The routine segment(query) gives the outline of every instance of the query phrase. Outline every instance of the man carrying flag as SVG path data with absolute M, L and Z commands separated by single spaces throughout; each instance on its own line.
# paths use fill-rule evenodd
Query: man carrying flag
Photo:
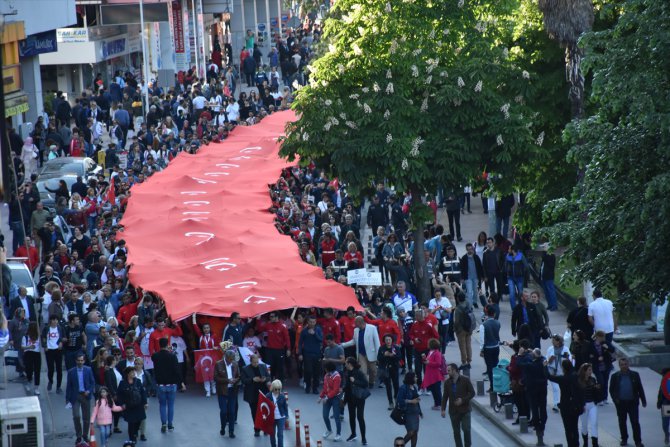
M 260 430 L 270 435 L 271 447 L 283 447 L 283 441 L 284 419 L 288 417 L 288 409 L 286 400 L 282 392 L 282 381 L 276 380 L 271 383 L 271 391 L 265 395 L 259 392 L 259 398 L 255 421 L 254 428 Z

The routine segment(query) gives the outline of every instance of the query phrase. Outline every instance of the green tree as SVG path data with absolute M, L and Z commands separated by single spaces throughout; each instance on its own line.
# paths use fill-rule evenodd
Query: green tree
M 388 179 L 398 191 L 411 193 L 411 209 L 415 242 L 414 264 L 419 282 L 419 296 L 428 299 L 428 281 L 424 274 L 423 223 L 433 218 L 421 200 L 424 193 L 436 191 L 438 187 L 458 188 L 484 170 L 494 175 L 496 189 L 502 192 L 512 191 L 514 176 L 522 162 L 536 147 L 533 112 L 523 104 L 524 93 L 534 76 L 512 61 L 505 45 L 514 27 L 509 19 L 518 2 L 473 0 L 389 1 L 375 0 L 364 2 L 342 0 L 335 3 L 324 26 L 324 52 L 310 67 L 310 84 L 298 92 L 294 107 L 300 118 L 287 126 L 287 135 L 280 153 L 292 160 L 299 155 L 302 160 L 313 160 L 347 183 L 350 193 L 360 198 L 368 192 L 375 180 Z
M 577 280 L 590 280 L 602 287 L 616 287 L 624 304 L 667 292 L 670 284 L 670 253 L 666 248 L 670 242 L 670 149 L 670 62 L 670 34 L 666 31 L 670 18 L 670 3 L 653 0 L 627 0 L 621 3 L 619 18 L 612 28 L 587 34 L 582 40 L 585 51 L 584 68 L 592 77 L 591 100 L 596 109 L 592 115 L 574 122 L 566 128 L 565 139 L 574 145 L 569 158 L 578 163 L 584 174 L 570 198 L 553 201 L 545 209 L 548 218 L 561 220 L 547 230 L 554 246 L 567 246 L 567 254 L 578 262 L 572 272 Z

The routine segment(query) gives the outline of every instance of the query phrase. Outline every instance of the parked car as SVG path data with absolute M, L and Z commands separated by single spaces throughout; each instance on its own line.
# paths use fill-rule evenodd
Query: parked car
M 59 157 L 46 162 L 39 175 L 40 180 L 55 178 L 59 179 L 68 174 L 82 177 L 86 181 L 91 178 L 95 178 L 96 175 L 104 169 L 92 159 L 87 157 Z
M 46 209 L 55 210 L 55 193 L 47 191 L 47 187 L 52 190 L 56 190 L 59 186 L 59 181 L 64 179 L 70 192 L 72 185 L 77 181 L 77 175 L 73 174 L 65 174 L 60 177 L 46 178 L 39 177 L 36 186 L 40 194 L 40 199 Z
M 27 294 L 30 296 L 36 297 L 37 289 L 32 275 L 29 268 L 27 267 L 22 258 L 7 258 L 7 266 L 10 268 L 12 276 L 12 282 L 18 287 L 24 286 L 27 290 Z

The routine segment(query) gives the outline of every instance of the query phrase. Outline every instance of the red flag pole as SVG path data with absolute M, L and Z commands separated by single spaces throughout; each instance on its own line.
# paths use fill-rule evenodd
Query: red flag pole
M 295 429 L 296 435 L 296 447 L 301 447 L 301 439 L 300 418 L 300 410 L 296 408 L 295 413 L 295 425 L 296 431 Z
M 317 447 L 322 447 L 322 442 L 323 441 L 319 440 L 317 442 Z
M 287 414 L 287 416 L 285 419 L 285 425 L 284 430 L 290 430 L 290 425 L 289 420 L 290 418 Z M 288 407 L 288 392 L 284 392 L 284 396 Z

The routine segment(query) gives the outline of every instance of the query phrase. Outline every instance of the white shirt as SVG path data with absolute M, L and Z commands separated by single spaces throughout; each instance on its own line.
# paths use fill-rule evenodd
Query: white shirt
M 235 102 L 231 104 L 229 104 L 226 108 L 226 112 L 228 116 L 229 121 L 238 121 L 240 116 L 239 113 L 239 104 Z
M 47 349 L 50 350 L 58 349 L 58 347 L 59 331 L 57 327 L 53 327 L 49 326 L 49 329 L 47 335 Z
M 433 310 L 441 306 L 442 308 L 447 309 L 451 309 L 452 307 L 451 303 L 448 298 L 444 297 L 441 297 L 439 301 L 438 301 L 434 298 L 430 300 L 429 305 L 429 310 Z M 441 324 L 445 325 L 449 324 L 449 319 L 441 319 Z
M 553 361 L 548 363 L 547 367 L 551 375 L 555 375 L 562 376 L 563 372 L 561 364 L 562 362 L 564 353 L 567 354 L 567 359 L 571 358 L 569 349 L 565 345 L 559 348 L 555 348 L 553 345 L 548 348 L 546 356 L 549 360 L 553 355 L 555 358 Z
M 614 332 L 614 322 L 613 313 L 614 307 L 612 301 L 609 300 L 602 297 L 599 297 L 592 302 L 588 307 L 588 316 L 593 317 L 594 323 L 594 332 L 600 330 L 606 333 Z
M 186 349 L 186 345 L 182 337 L 178 336 L 171 336 L 170 341 L 171 345 L 176 345 L 175 353 L 179 364 L 184 362 L 184 352 Z
M 272 398 L 274 405 L 274 418 L 275 420 L 282 419 L 284 418 L 281 414 L 278 407 L 278 396 L 274 396 L 276 395 L 273 393 L 272 394 Z
M 22 342 L 22 346 L 21 346 L 24 352 L 40 352 L 40 342 L 39 338 L 36 340 L 32 340 L 27 335 L 23 337 Z M 27 347 L 32 345 L 34 345 L 33 349 Z
M 193 98 L 192 102 L 194 110 L 199 110 L 204 109 L 204 108 L 207 103 L 207 99 L 203 96 L 198 96 L 194 98 Z
M 224 360 L 224 363 L 226 367 L 227 375 L 227 376 L 229 380 L 233 378 L 233 372 L 232 363 L 233 362 L 229 363 Z M 228 384 L 228 388 L 232 388 L 234 386 L 229 382 Z

